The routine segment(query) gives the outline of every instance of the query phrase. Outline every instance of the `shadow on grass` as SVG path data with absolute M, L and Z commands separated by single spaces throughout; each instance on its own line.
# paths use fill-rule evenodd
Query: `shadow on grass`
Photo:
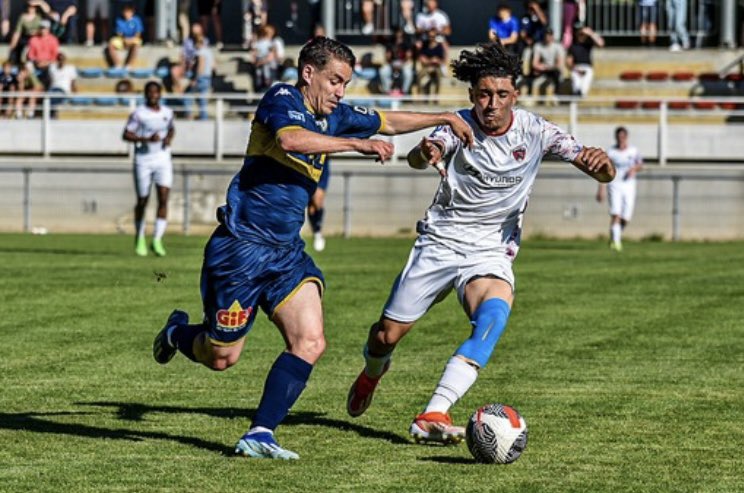
M 234 418 L 251 419 L 256 410 L 248 408 L 159 406 L 154 406 L 138 403 L 116 402 L 78 402 L 79 405 L 115 408 L 119 419 L 127 421 L 141 421 L 147 413 L 182 414 L 201 414 L 217 418 L 236 419 Z M 409 441 L 394 433 L 383 431 L 342 420 L 325 417 L 325 413 L 301 411 L 296 412 L 292 411 L 282 423 L 282 426 L 294 426 L 299 425 L 320 426 L 342 431 L 355 433 L 362 437 L 383 440 L 398 445 L 410 445 Z
M 71 255 L 90 256 L 94 255 L 113 256 L 123 256 L 124 252 L 114 251 L 103 251 L 81 250 L 50 248 L 10 247 L 0 247 L 0 253 L 40 254 L 65 255 Z
M 418 459 L 422 461 L 427 461 L 445 464 L 465 464 L 469 465 L 476 464 L 475 459 L 468 457 L 463 457 L 441 456 L 433 456 L 429 457 L 425 457 Z

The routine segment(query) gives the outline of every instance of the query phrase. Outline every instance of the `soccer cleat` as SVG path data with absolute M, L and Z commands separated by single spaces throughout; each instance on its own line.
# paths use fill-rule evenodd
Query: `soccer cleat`
M 326 241 L 322 234 L 319 232 L 315 233 L 314 232 L 313 242 L 313 246 L 314 250 L 318 252 L 322 252 L 325 249 Z
M 465 427 L 453 426 L 451 418 L 448 413 L 435 412 L 421 413 L 415 418 L 409 430 L 412 437 L 416 443 L 438 443 L 446 445 L 459 443 L 465 438 Z
M 171 327 L 188 324 L 188 316 L 185 312 L 178 310 L 174 310 L 169 317 L 164 327 L 156 336 L 153 342 L 153 357 L 159 364 L 164 365 L 168 363 L 177 352 L 177 348 L 169 343 L 168 338 L 168 331 Z
M 237 442 L 235 450 L 235 454 L 248 457 L 290 460 L 294 460 L 299 459 L 299 455 L 292 451 L 280 447 L 275 440 L 272 433 L 268 432 L 257 432 L 255 433 L 247 433 Z
M 151 247 L 153 251 L 156 255 L 161 257 L 166 256 L 166 251 L 163 246 L 162 241 L 161 239 L 153 239 L 152 242 Z
M 145 238 L 141 237 L 136 238 L 135 247 L 135 251 L 136 255 L 141 256 L 147 256 L 148 252 Z
M 611 242 L 610 245 L 610 249 L 617 252 L 622 252 L 623 249 L 622 244 L 621 242 Z
M 376 386 L 377 386 L 382 376 L 386 373 L 391 363 L 388 361 L 385 366 L 381 375 L 376 378 L 369 377 L 363 370 L 359 375 L 350 389 L 347 399 L 347 411 L 350 416 L 357 417 L 363 414 L 371 404 Z

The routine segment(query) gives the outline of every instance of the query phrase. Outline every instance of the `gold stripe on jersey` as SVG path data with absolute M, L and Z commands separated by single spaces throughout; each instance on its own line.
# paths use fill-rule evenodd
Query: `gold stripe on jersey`
M 298 157 L 287 153 L 278 144 L 277 137 L 282 133 L 287 131 L 304 129 L 304 127 L 298 126 L 289 126 L 281 128 L 274 134 L 268 126 L 254 120 L 249 141 L 246 152 L 246 156 L 261 156 L 268 157 L 280 164 L 289 168 L 309 178 L 317 183 L 322 173 L 322 167 L 316 168 L 312 163 L 318 156 L 320 164 L 324 165 L 326 160 L 326 154 L 317 155 L 308 155 L 309 161 L 306 161 Z
M 380 126 L 377 132 L 375 133 L 384 133 L 387 129 L 387 119 L 385 113 L 381 111 L 377 111 L 375 112 L 379 115 L 380 121 Z

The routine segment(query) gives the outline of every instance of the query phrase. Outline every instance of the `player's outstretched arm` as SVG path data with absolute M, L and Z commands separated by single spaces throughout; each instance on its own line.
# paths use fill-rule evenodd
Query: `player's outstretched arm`
M 394 150 L 393 144 L 381 140 L 338 137 L 330 136 L 299 128 L 281 132 L 277 138 L 278 144 L 284 151 L 302 154 L 328 154 L 351 151 L 363 154 L 376 156 L 379 161 L 384 162 L 392 158 Z
M 466 122 L 454 113 L 445 112 L 443 113 L 434 113 L 399 111 L 387 111 L 385 114 L 385 125 L 381 133 L 388 135 L 394 135 L 401 134 L 436 126 L 447 125 L 451 128 L 456 137 L 460 139 L 465 145 L 471 146 L 474 140 L 471 128 Z
M 611 181 L 615 178 L 616 170 L 609 157 L 603 149 L 595 147 L 584 147 L 580 152 L 572 163 L 576 167 L 601 183 L 606 183 Z
M 407 160 L 410 167 L 417 169 L 424 169 L 430 165 L 436 167 L 439 173 L 442 177 L 446 177 L 446 170 L 441 163 L 444 153 L 444 147 L 441 142 L 424 137 L 421 142 L 410 151 L 407 156 Z

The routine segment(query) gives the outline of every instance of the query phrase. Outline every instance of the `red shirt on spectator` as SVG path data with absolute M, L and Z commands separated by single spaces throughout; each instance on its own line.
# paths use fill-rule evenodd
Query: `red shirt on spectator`
M 28 44 L 28 52 L 27 56 L 28 60 L 37 63 L 51 63 L 56 61 L 59 51 L 59 42 L 57 38 L 47 31 L 46 33 L 31 37 Z

